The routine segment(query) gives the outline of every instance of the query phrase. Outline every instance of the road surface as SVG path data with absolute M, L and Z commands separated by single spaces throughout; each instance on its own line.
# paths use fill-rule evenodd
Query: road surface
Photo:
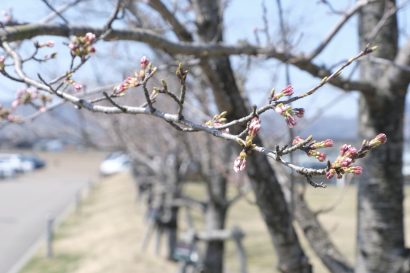
M 98 164 L 103 155 L 94 153 L 77 153 L 76 152 L 45 155 L 48 165 L 45 169 L 32 173 L 23 174 L 16 179 L 10 180 L 0 180 L 0 273 L 11 273 L 12 268 L 19 267 L 19 263 L 23 260 L 27 253 L 44 234 L 46 229 L 47 218 L 51 216 L 58 216 L 62 214 L 70 204 L 74 203 L 77 195 L 80 190 L 86 188 L 90 182 L 96 179 Z

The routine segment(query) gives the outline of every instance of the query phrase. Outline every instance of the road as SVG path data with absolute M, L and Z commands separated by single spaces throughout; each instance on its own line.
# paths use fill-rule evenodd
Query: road
M 96 180 L 98 163 L 102 156 L 101 154 L 91 153 L 72 153 L 66 153 L 43 155 L 46 159 L 48 164 L 47 168 L 33 173 L 23 174 L 16 179 L 0 181 L 0 273 L 6 273 L 17 266 L 23 260 L 27 253 L 44 234 L 48 217 L 61 215 L 69 205 L 74 203 L 77 193 L 88 186 L 90 181 Z

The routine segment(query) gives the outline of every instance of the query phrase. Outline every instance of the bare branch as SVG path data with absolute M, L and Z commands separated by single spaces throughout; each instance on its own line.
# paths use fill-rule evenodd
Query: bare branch
M 142 29 L 134 28 L 135 29 L 117 30 L 113 30 L 104 38 L 107 40 L 118 40 L 118 39 L 143 42 L 172 55 L 182 55 L 200 57 L 207 57 L 237 55 L 249 55 L 271 57 L 282 61 L 286 61 L 302 70 L 306 71 L 315 77 L 323 77 L 331 73 L 325 68 L 315 64 L 302 55 L 294 55 L 279 51 L 274 47 L 270 46 L 266 47 L 253 46 L 248 44 L 235 46 L 220 44 L 183 43 L 171 41 L 151 31 Z M 30 24 L 10 27 L 0 30 L 0 39 L 10 41 L 20 40 L 34 37 L 40 35 L 52 35 L 68 37 L 70 35 L 83 35 L 88 32 L 91 32 L 101 36 L 103 29 L 84 26 L 70 26 L 70 27 L 55 25 Z M 329 83 L 345 90 L 356 90 L 364 92 L 371 92 L 373 88 L 371 84 L 353 80 L 347 80 L 340 77 L 332 79 Z
M 342 28 L 349 20 L 349 19 L 359 11 L 360 11 L 362 7 L 374 1 L 368 0 L 357 1 L 356 3 L 352 8 L 345 13 L 343 15 L 339 21 L 327 35 L 319 45 L 309 54 L 307 58 L 308 60 L 312 60 L 322 52 L 333 39 L 339 32 Z M 325 0 L 324 3 L 329 4 Z

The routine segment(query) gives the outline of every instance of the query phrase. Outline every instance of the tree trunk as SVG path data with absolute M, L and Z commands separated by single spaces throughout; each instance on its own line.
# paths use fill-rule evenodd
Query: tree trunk
M 272 241 L 276 249 L 278 257 L 278 269 L 282 272 L 291 273 L 302 273 L 311 272 L 311 266 L 300 244 L 290 218 L 290 214 L 282 191 L 274 172 L 267 159 L 264 155 L 255 153 L 249 156 L 247 162 L 247 171 L 248 175 L 251 179 L 253 188 L 256 196 L 257 203 L 267 227 Z M 204 72 L 211 85 L 219 111 L 228 111 L 230 119 L 234 119 L 239 118 L 249 113 L 251 109 L 241 94 L 236 82 L 229 59 L 230 58 L 224 57 L 203 60 L 201 64 Z M 220 1 L 196 0 L 195 7 L 197 11 L 197 19 L 198 33 L 203 41 L 222 41 L 222 21 L 220 7 Z M 256 143 L 260 144 L 260 139 L 256 139 Z
M 358 186 L 358 213 L 356 273 L 403 273 L 409 270 L 404 268 L 403 261 L 408 255 L 404 245 L 402 156 L 403 150 L 403 124 L 407 84 L 402 84 L 383 77 L 386 70 L 386 65 L 376 65 L 367 61 L 361 64 L 361 73 L 362 79 L 374 84 L 374 92 L 370 95 L 362 96 L 360 100 L 360 136 L 369 139 L 382 132 L 388 136 L 388 142 L 372 152 L 372 154 L 360 162 L 364 167 L 364 172 L 359 179 Z M 388 7 L 394 5 L 394 1 L 381 0 L 362 8 L 359 19 L 359 28 L 360 44 L 362 48 L 369 42 L 366 36 L 371 32 Z M 378 57 L 393 60 L 397 53 L 398 43 L 398 29 L 395 15 L 386 21 L 386 25 L 380 31 L 372 43 L 378 45 L 379 49 L 375 53 Z
M 219 174 L 212 177 L 208 183 L 211 183 L 212 191 L 207 207 L 206 212 L 205 218 L 206 222 L 206 230 L 208 231 L 221 230 L 225 228 L 226 213 L 227 209 L 226 204 L 226 178 Z M 210 241 L 207 243 L 205 256 L 204 260 L 205 270 L 203 270 L 207 273 L 222 273 L 224 265 L 224 241 L 218 240 Z

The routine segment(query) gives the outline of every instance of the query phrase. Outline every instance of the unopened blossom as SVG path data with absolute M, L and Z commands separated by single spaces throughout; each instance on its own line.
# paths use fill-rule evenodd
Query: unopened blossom
M 344 170 L 345 172 L 352 173 L 358 175 L 362 174 L 363 168 L 360 166 L 351 166 L 353 167 L 345 168 Z
M 308 155 L 314 157 L 321 162 L 325 161 L 326 157 L 326 154 L 325 154 L 314 149 L 312 149 L 308 151 Z
M 293 145 L 295 145 L 305 140 L 299 136 L 297 136 L 293 139 L 292 144 Z
M 291 107 L 282 103 L 278 104 L 275 108 L 275 111 L 280 114 L 283 115 L 283 113 L 284 113 L 288 112 L 291 108 Z
M 256 136 L 259 131 L 261 126 L 261 122 L 259 117 L 255 116 L 251 121 L 249 125 L 249 134 L 253 136 Z
M 290 114 L 285 117 L 286 123 L 287 123 L 289 128 L 293 128 L 296 124 L 297 123 L 295 118 L 291 115 Z
M 245 169 L 246 165 L 246 153 L 243 151 L 242 151 L 239 156 L 235 159 L 233 169 L 236 172 L 243 171 Z
M 311 147 L 316 149 L 321 148 L 325 148 L 332 147 L 334 143 L 333 140 L 329 139 L 326 139 L 326 140 L 318 142 L 313 143 L 311 146 Z
M 46 46 L 52 48 L 50 47 L 54 47 L 55 43 L 54 41 L 50 40 L 46 42 Z
M 286 86 L 283 90 L 282 88 L 282 91 L 275 95 L 273 91 L 272 94 L 272 98 L 270 99 L 274 100 L 278 100 L 284 96 L 292 96 L 294 91 L 293 92 L 293 87 L 290 85 Z
M 294 91 L 292 86 L 290 85 L 288 85 L 288 86 L 284 88 L 281 92 L 282 93 L 284 94 L 282 95 L 289 96 L 293 95 L 293 93 Z
M 143 56 L 140 60 L 140 65 L 141 69 L 145 70 L 149 64 L 150 63 L 149 59 L 145 56 Z
M 330 169 L 326 171 L 326 179 L 330 179 L 333 178 L 336 173 L 336 170 L 334 169 Z
M 369 144 L 370 148 L 374 148 L 382 144 L 385 144 L 387 141 L 387 136 L 383 133 L 381 133 L 376 136 L 376 137 L 371 140 L 370 140 Z
M 280 114 L 284 117 L 286 122 L 290 128 L 293 128 L 296 124 L 297 123 L 295 117 L 295 116 L 300 118 L 303 117 L 304 113 L 304 109 L 302 108 L 296 108 L 292 109 L 289 105 L 286 105 L 282 103 L 280 103 L 275 107 L 275 111 Z
M 89 32 L 84 36 L 86 41 L 86 42 L 90 43 L 90 44 L 94 42 L 96 38 L 96 35 L 90 32 Z
M 81 84 L 77 83 L 75 83 L 74 86 L 75 90 L 80 91 L 83 87 Z

